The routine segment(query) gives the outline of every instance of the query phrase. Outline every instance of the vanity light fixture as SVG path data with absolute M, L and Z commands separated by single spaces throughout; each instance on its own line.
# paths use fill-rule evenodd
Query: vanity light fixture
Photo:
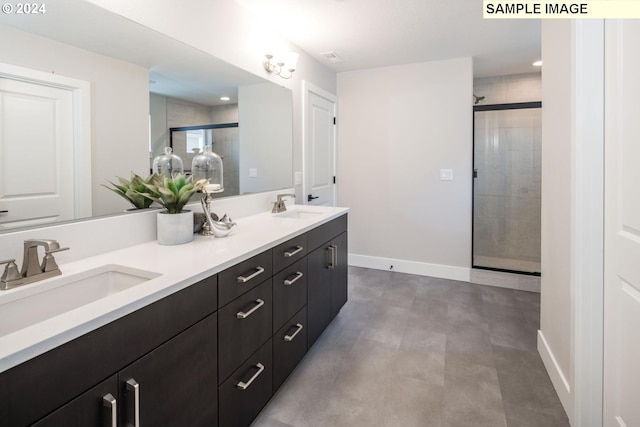
M 219 98 L 221 99 L 219 100 L 224 101 L 230 101 L 230 97 L 226 96 L 223 96 Z
M 534 62 L 533 61 L 532 65 L 537 67 L 541 67 L 543 63 L 542 64 L 542 60 L 538 60 Z
M 299 54 L 295 52 L 288 52 L 275 59 L 273 54 L 265 54 L 266 60 L 264 63 L 264 67 L 268 72 L 273 73 L 279 76 L 284 79 L 288 79 L 291 78 L 296 68 L 296 65 Z M 286 71 L 288 71 L 288 75 L 282 74 Z

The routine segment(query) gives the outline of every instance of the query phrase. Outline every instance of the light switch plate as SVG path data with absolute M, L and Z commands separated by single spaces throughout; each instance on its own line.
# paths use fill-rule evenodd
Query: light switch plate
M 294 177 L 294 185 L 301 185 L 302 183 L 302 172 L 298 171 L 296 171 Z
M 254 178 L 258 176 L 258 173 L 257 168 L 250 168 L 249 171 L 249 177 Z
M 453 180 L 453 170 L 451 169 L 441 169 L 440 172 L 440 179 L 444 181 L 449 181 Z

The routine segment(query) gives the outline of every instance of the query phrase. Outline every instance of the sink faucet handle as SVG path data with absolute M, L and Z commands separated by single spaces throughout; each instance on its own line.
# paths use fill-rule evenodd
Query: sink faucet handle
M 14 285 L 19 284 L 18 282 L 23 280 L 20 271 L 15 263 L 15 259 L 9 259 L 7 260 L 0 261 L 0 265 L 7 264 L 4 270 L 4 272 L 0 278 L 0 286 L 6 284 L 10 283 Z
M 52 254 L 55 253 L 67 250 L 70 248 L 68 246 L 64 248 L 59 248 L 45 251 L 45 256 L 43 259 L 42 268 L 42 272 L 46 272 L 58 270 L 59 272 L 59 268 Z

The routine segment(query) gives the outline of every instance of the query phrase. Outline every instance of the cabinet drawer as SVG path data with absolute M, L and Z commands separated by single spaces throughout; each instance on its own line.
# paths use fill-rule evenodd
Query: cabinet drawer
M 307 259 L 304 258 L 287 267 L 273 277 L 273 332 L 277 331 L 290 318 L 302 308 L 306 304 L 307 298 Z
M 268 250 L 227 269 L 219 273 L 218 307 L 222 307 L 241 295 L 252 289 L 267 279 L 272 276 L 272 251 Z
M 304 234 L 293 238 L 273 248 L 273 271 L 278 272 L 294 262 L 304 258 L 307 253 L 307 249 L 306 234 Z
M 224 427 L 241 427 L 248 426 L 272 396 L 272 342 L 270 340 L 265 344 L 233 373 L 219 388 L 219 426 Z
M 324 243 L 329 241 L 336 236 L 346 231 L 347 231 L 347 214 L 345 214 L 307 232 L 307 240 L 308 250 L 311 251 L 317 248 Z
M 238 366 L 270 338 L 272 333 L 272 282 L 270 278 L 269 280 L 236 299 L 218 311 L 219 324 L 219 382 L 221 383 L 238 368 Z
M 306 306 L 293 317 L 278 331 L 273 335 L 273 388 L 274 392 L 278 389 L 304 356 L 307 350 L 307 313 Z

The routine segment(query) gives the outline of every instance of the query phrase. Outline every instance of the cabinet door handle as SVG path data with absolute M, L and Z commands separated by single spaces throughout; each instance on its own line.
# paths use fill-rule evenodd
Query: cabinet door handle
M 303 247 L 298 245 L 299 246 L 297 246 L 291 250 L 284 252 L 284 257 L 291 257 L 303 250 Z
M 246 383 L 242 381 L 241 380 L 238 384 L 237 382 L 237 387 L 242 390 L 246 390 L 262 373 L 265 369 L 264 365 L 260 363 L 258 363 L 254 366 L 258 368 L 258 370 Z
M 102 399 L 103 407 L 106 409 L 104 415 L 104 420 L 103 425 L 106 427 L 117 427 L 117 401 L 110 392 L 106 395 Z
M 266 270 L 262 267 L 258 266 L 257 268 L 256 266 L 256 271 L 250 275 L 246 277 L 242 276 L 238 276 L 237 279 L 238 283 L 245 283 L 263 273 Z
M 292 285 L 304 275 L 302 272 L 296 272 L 295 275 L 296 276 L 292 279 L 288 279 L 284 280 L 284 285 L 286 286 L 290 286 Z
M 331 259 L 330 263 L 328 267 L 330 269 L 335 269 L 337 266 L 338 258 L 337 253 L 338 249 L 336 245 L 329 245 L 328 249 L 330 250 L 331 254 Z
M 295 325 L 297 329 L 296 330 L 293 334 L 284 336 L 284 341 L 289 342 L 293 341 L 293 340 L 299 332 L 303 329 L 303 325 L 299 323 L 298 323 Z
M 126 381 L 126 388 L 128 392 L 133 394 L 133 400 L 128 396 L 127 403 L 127 414 L 133 414 L 133 420 L 128 420 L 126 424 L 128 426 L 136 427 L 140 427 L 140 386 L 135 379 L 132 378 Z
M 245 319 L 265 304 L 265 302 L 261 299 L 256 299 L 255 302 L 256 304 L 249 310 L 245 312 L 241 311 L 237 313 L 237 318 L 240 319 Z

